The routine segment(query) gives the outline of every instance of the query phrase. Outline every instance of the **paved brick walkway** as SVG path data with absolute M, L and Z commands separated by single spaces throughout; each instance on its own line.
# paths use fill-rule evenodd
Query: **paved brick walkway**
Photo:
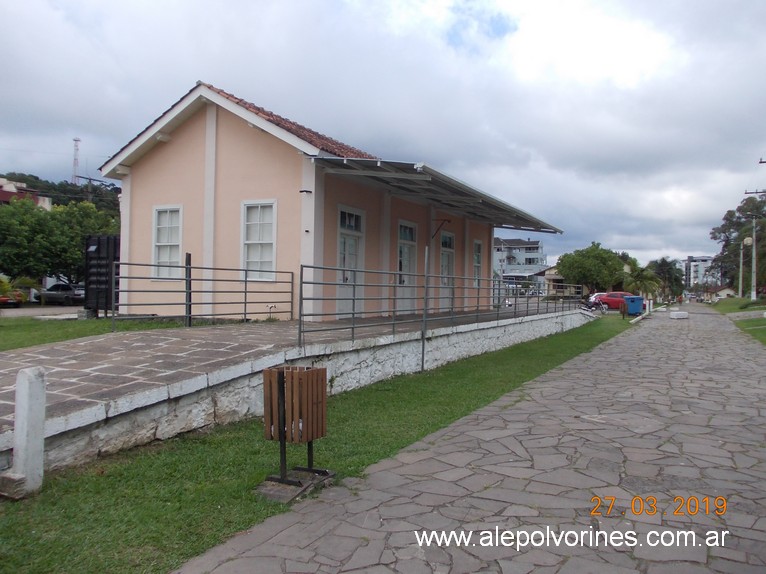
M 297 347 L 298 324 L 294 320 L 208 327 L 183 328 L 133 332 L 119 332 L 0 353 L 0 432 L 12 429 L 15 403 L 15 381 L 18 370 L 27 367 L 40 366 L 46 369 L 47 418 L 69 415 L 96 405 L 108 405 L 111 401 L 136 393 L 153 389 L 163 390 L 169 385 L 191 379 L 202 374 L 212 374 L 280 351 Z M 309 343 L 330 342 L 350 337 L 350 330 L 311 333 Z M 374 324 L 356 329 L 358 338 L 390 332 L 390 326 Z M 415 323 L 398 327 L 401 331 L 420 328 Z M 342 326 L 340 321 L 334 327 Z
M 295 506 L 290 512 L 273 517 L 184 565 L 179 574 L 274 572 L 430 573 L 577 574 L 599 573 L 688 574 L 709 573 L 766 573 L 766 348 L 739 331 L 729 319 L 702 305 L 689 305 L 689 320 L 673 320 L 660 312 L 624 334 L 524 385 L 518 390 L 369 468 L 366 478 L 349 480 Z M 471 544 L 422 547 L 416 543 L 415 531 L 473 531 Z M 697 545 L 649 545 L 684 531 L 695 532 Z M 506 531 L 515 536 L 509 547 L 487 538 Z M 719 546 L 705 545 L 705 534 L 718 532 Z M 547 528 L 554 536 L 567 535 L 559 544 L 544 536 Z M 532 542 L 518 550 L 512 544 L 529 536 Z M 726 510 L 719 516 L 715 511 L 725 498 Z

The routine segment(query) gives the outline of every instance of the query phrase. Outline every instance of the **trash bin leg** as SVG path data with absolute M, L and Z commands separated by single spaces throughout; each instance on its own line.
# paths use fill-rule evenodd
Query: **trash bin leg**
M 280 446 L 280 477 L 272 476 L 268 476 L 266 480 L 299 487 L 303 484 L 299 481 L 287 478 L 286 441 L 286 425 L 285 376 L 283 370 L 278 375 L 278 431 Z
M 278 429 L 280 448 L 280 480 L 287 481 L 286 443 L 286 434 L 285 393 L 285 385 L 284 374 L 283 372 L 278 375 Z
M 307 449 L 308 467 L 301 467 L 297 466 L 293 470 L 305 472 L 310 472 L 316 475 L 325 476 L 330 476 L 330 470 L 324 469 L 314 468 L 313 463 L 313 441 L 309 441 L 307 444 Z

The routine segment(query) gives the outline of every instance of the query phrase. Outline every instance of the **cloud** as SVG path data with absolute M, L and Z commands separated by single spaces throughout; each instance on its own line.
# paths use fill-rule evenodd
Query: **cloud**
M 395 0 L 383 3 L 354 0 L 278 2 L 231 0 L 223 4 L 197 0 L 102 2 L 98 0 L 30 0 L 0 3 L 0 19 L 6 24 L 0 40 L 0 70 L 9 88 L 0 92 L 0 171 L 26 171 L 54 181 L 71 177 L 73 137 L 81 137 L 80 168 L 97 177 L 95 169 L 201 79 L 303 124 L 386 159 L 422 161 L 493 194 L 565 230 L 564 236 L 542 237 L 552 256 L 584 247 L 594 241 L 641 258 L 717 252 L 707 233 L 742 199 L 744 189 L 764 189 L 766 170 L 756 162 L 766 154 L 766 115 L 761 110 L 766 76 L 760 72 L 766 39 L 760 28 L 766 17 L 766 3 L 745 1 L 724 4 L 686 0 L 619 2 L 531 0 Z

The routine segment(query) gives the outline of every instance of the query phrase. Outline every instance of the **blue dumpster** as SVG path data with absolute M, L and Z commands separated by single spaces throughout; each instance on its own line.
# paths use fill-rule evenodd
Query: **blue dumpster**
M 644 299 L 640 296 L 627 296 L 624 298 L 626 305 L 626 311 L 628 315 L 638 315 L 642 314 L 643 310 L 643 303 Z

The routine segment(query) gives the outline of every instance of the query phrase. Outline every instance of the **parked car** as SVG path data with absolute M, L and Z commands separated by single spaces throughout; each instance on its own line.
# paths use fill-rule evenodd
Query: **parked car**
M 22 292 L 18 290 L 15 290 L 0 296 L 0 307 L 14 307 L 19 308 L 24 301 L 24 296 Z
M 53 304 L 70 305 L 83 303 L 85 298 L 85 290 L 84 285 L 78 284 L 56 283 L 49 288 L 43 290 L 40 294 L 42 304 Z
M 597 298 L 607 294 L 604 292 L 595 292 L 589 296 L 588 301 L 591 304 L 593 304 Z
M 621 304 L 624 302 L 624 298 L 627 297 L 633 296 L 633 294 L 628 292 L 611 292 L 599 295 L 597 299 L 601 301 L 607 305 L 609 309 L 619 309 Z

